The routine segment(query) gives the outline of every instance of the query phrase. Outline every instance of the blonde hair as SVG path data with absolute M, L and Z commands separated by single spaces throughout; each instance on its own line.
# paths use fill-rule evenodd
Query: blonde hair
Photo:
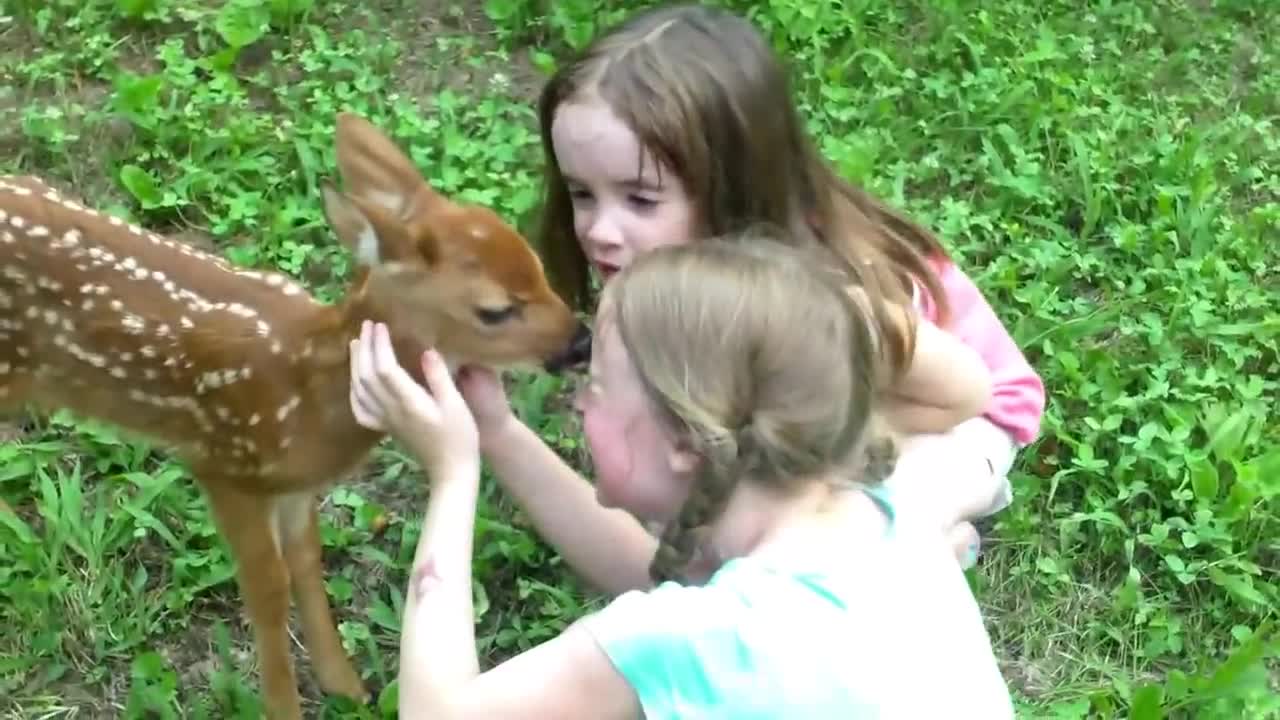
M 730 236 L 760 222 L 787 229 L 787 243 L 814 238 L 832 250 L 829 262 L 870 293 L 902 305 L 911 303 L 913 281 L 937 303 L 940 322 L 945 322 L 950 309 L 933 264 L 948 257 L 939 240 L 924 227 L 856 185 L 838 176 L 819 154 L 795 106 L 787 70 L 762 34 L 747 20 L 723 8 L 700 5 L 677 5 L 642 11 L 603 33 L 561 66 L 544 87 L 537 109 L 545 161 L 545 195 L 537 237 L 552 283 L 576 308 L 589 308 L 588 264 L 574 232 L 572 203 L 554 151 L 550 129 L 561 105 L 585 97 L 599 97 L 636 135 L 643 147 L 680 178 L 691 195 L 706 236 Z M 914 319 L 904 329 L 894 325 L 878 304 L 873 316 L 885 341 L 883 350 L 892 370 L 908 368 L 914 349 Z
M 744 233 L 655 250 L 636 259 L 606 286 L 602 303 L 654 405 L 675 436 L 702 458 L 697 479 L 676 520 L 667 526 L 649 572 L 656 581 L 672 578 L 690 562 L 700 533 L 721 514 L 738 482 L 745 479 L 787 493 L 806 478 L 832 472 L 874 484 L 892 469 L 891 445 L 866 442 L 876 387 L 876 341 L 863 310 L 845 291 L 844 277 L 813 253 L 779 241 L 781 234 L 758 228 Z

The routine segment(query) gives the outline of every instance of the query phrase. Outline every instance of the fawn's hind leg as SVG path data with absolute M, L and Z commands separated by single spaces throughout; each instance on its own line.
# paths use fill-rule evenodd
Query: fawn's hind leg
M 31 378 L 27 371 L 12 360 L 0 358 L 0 444 L 11 442 L 24 436 L 21 420 Z
M 314 673 L 321 688 L 327 693 L 345 696 L 360 702 L 367 702 L 369 694 L 343 648 L 332 617 L 331 607 L 324 586 L 316 497 L 308 493 L 280 497 L 274 505 L 282 549 L 289 572 L 294 598 L 297 605 Z
M 273 720 L 302 720 L 301 703 L 292 664 L 288 626 L 290 599 L 288 570 L 272 526 L 274 504 L 270 498 L 242 493 L 220 478 L 206 474 L 201 476 L 218 528 L 230 547 L 236 563 L 237 578 L 245 608 L 252 627 L 261 674 L 262 697 L 267 717 Z

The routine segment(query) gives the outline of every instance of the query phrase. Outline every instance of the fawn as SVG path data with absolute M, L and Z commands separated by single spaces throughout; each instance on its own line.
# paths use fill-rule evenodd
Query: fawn
M 301 718 L 301 705 L 291 659 L 287 624 L 292 592 L 320 689 L 366 702 L 370 696 L 342 648 L 323 585 L 315 499 L 359 465 L 382 436 L 357 425 L 349 406 L 349 344 L 366 318 L 389 323 L 399 359 L 421 382 L 420 353 L 434 345 L 454 367 L 471 362 L 496 367 L 541 366 L 552 372 L 583 357 L 590 333 L 548 284 L 539 259 L 523 237 L 489 208 L 455 202 L 432 189 L 398 147 L 365 119 L 343 112 L 336 122 L 337 161 L 346 193 L 323 186 L 325 217 L 357 261 L 356 277 L 341 304 L 323 305 L 284 275 L 250 270 L 82 205 L 33 177 L 0 177 L 0 407 L 48 412 L 60 408 L 111 423 L 172 449 L 204 490 L 216 523 L 237 562 L 237 579 L 254 634 L 265 707 L 270 717 Z

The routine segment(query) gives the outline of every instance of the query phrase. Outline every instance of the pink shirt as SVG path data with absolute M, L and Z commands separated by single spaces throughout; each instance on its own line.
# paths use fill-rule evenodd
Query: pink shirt
M 992 396 L 982 415 L 1008 431 L 1019 444 L 1028 444 L 1038 436 L 1046 398 L 1043 383 L 972 280 L 951 261 L 944 258 L 930 258 L 947 298 L 950 312 L 949 323 L 944 329 L 978 352 L 990 371 L 993 385 Z M 926 292 L 915 292 L 915 304 L 920 313 L 931 322 L 937 323 L 937 307 Z

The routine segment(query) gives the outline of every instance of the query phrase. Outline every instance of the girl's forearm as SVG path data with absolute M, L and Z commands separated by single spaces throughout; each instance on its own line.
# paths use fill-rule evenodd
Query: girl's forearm
M 887 395 L 883 404 L 883 414 L 889 426 L 898 432 L 908 435 L 922 433 L 926 434 L 946 432 L 968 418 L 952 408 L 935 407 L 912 400 L 891 395 Z
M 477 465 L 452 469 L 447 476 L 432 478 L 432 488 L 413 562 L 402 622 L 399 678 L 401 717 L 446 717 L 450 697 L 480 673 L 474 631 L 474 611 L 472 597 L 472 556 L 475 512 L 478 495 L 479 470 Z
M 887 402 L 885 415 L 895 430 L 906 434 L 944 432 L 981 412 L 989 400 L 991 392 L 990 372 L 975 350 L 918 314 L 910 307 L 887 302 L 885 306 L 893 330 L 900 334 L 907 334 L 914 328 L 914 353 L 907 366 L 894 376 L 889 378 L 881 390 Z M 864 290 L 857 286 L 849 288 L 852 299 L 869 311 L 869 299 Z
M 943 432 L 980 413 L 989 401 L 992 391 L 990 372 L 976 351 L 923 318 L 916 317 L 916 346 L 912 362 L 887 391 L 892 405 L 898 406 L 891 411 L 896 427 L 905 432 Z
M 513 416 L 503 428 L 484 439 L 483 452 L 499 482 L 531 519 L 541 537 L 557 550 L 570 566 L 589 583 L 611 595 L 653 585 L 647 571 L 658 543 L 636 519 L 623 511 L 604 508 L 597 501 L 594 487 L 571 468 L 528 427 Z

